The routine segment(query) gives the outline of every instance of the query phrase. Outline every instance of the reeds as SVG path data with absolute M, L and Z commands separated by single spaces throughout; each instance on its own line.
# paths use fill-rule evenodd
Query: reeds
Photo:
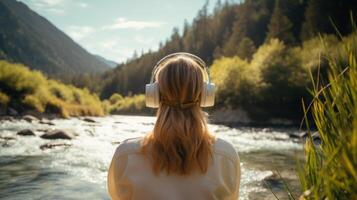
M 305 114 L 305 121 L 308 132 L 308 139 L 306 140 L 305 153 L 306 158 L 304 165 L 300 165 L 298 171 L 301 184 L 304 192 L 300 199 L 327 199 L 331 200 L 338 199 L 357 199 L 357 97 L 357 31 L 347 37 L 342 39 L 344 47 L 339 50 L 339 55 L 333 58 L 327 58 L 329 67 L 328 78 L 328 83 L 323 85 L 319 76 L 315 81 L 311 72 L 311 78 L 314 86 L 310 92 L 314 98 L 311 107 L 306 108 L 303 101 L 303 106 Z M 322 142 L 321 145 L 314 145 L 307 115 L 310 110 L 315 125 Z

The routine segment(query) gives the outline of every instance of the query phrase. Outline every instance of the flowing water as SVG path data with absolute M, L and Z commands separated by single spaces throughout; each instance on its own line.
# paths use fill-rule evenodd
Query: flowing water
M 109 199 L 106 187 L 106 177 L 109 163 L 116 147 L 120 141 L 132 137 L 142 136 L 152 129 L 155 121 L 155 117 L 129 116 L 109 116 L 102 118 L 92 118 L 97 122 L 91 123 L 79 118 L 63 119 L 57 119 L 50 121 L 56 125 L 41 124 L 37 120 L 31 123 L 24 120 L 8 121 L 0 121 L 0 161 L 0 199 Z M 290 129 L 264 128 L 255 128 L 251 127 L 233 128 L 222 125 L 216 125 L 210 124 L 208 128 L 218 136 L 230 141 L 239 153 L 241 160 L 242 177 L 241 178 L 240 199 L 275 199 L 270 190 L 274 192 L 282 199 L 288 199 L 284 182 L 288 185 L 294 194 L 299 194 L 298 180 L 295 174 L 296 159 L 301 159 L 302 153 L 302 145 L 288 136 L 294 134 L 299 134 L 298 130 Z M 45 130 L 59 129 L 72 131 L 78 135 L 72 140 L 44 140 L 39 137 Z M 24 129 L 32 129 L 38 136 L 17 136 L 17 132 Z M 47 143 L 55 144 L 64 143 L 70 145 L 41 150 L 40 146 Z M 275 171 L 279 172 L 285 181 L 280 181 Z

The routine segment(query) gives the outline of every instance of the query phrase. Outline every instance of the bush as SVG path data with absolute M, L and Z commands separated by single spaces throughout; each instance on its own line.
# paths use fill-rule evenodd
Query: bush
M 306 71 L 301 66 L 301 61 L 299 56 L 295 54 L 292 49 L 287 48 L 283 43 L 277 39 L 273 39 L 262 45 L 253 56 L 251 62 L 235 57 L 228 58 L 224 57 L 214 61 L 213 65 L 211 66 L 212 78 L 217 87 L 217 102 L 219 106 L 234 108 L 243 108 L 253 120 L 262 120 L 270 118 L 301 119 L 302 113 L 299 104 L 301 98 L 307 95 L 306 89 L 308 77 Z
M 261 85 L 259 95 L 255 106 L 259 109 L 263 111 L 263 113 L 259 113 L 260 116 L 255 116 L 261 118 L 267 117 L 282 118 L 296 120 L 301 119 L 302 111 L 298 105 L 300 104 L 300 99 L 308 94 L 305 88 L 308 83 L 308 77 L 306 71 L 301 66 L 301 60 L 299 56 L 295 55 L 292 49 L 286 47 L 283 42 L 276 39 L 273 39 L 261 46 L 253 57 L 251 64 L 253 68 L 258 69 L 261 81 Z
M 123 96 L 117 93 L 114 93 L 109 99 L 110 104 L 114 104 L 122 100 L 123 100 Z
M 340 42 L 336 36 L 331 34 L 332 35 L 324 35 L 307 40 L 303 42 L 301 47 L 296 47 L 300 50 L 296 53 L 299 53 L 302 61 L 302 67 L 306 69 L 307 70 L 314 70 L 319 67 L 322 68 L 326 68 L 328 64 L 327 62 L 327 58 L 330 57 L 330 58 L 335 57 L 338 51 L 338 46 L 340 46 Z
M 10 97 L 4 93 L 0 92 L 0 106 L 5 106 L 9 103 L 10 99 Z
M 237 107 L 241 106 L 246 102 L 250 101 L 252 97 L 256 95 L 257 89 L 259 86 L 259 76 L 252 76 L 253 74 L 255 75 L 259 73 L 249 66 L 249 63 L 245 60 L 241 59 L 237 56 L 229 58 L 227 57 L 223 57 L 217 60 L 215 60 L 211 67 L 211 74 L 212 80 L 216 85 L 217 92 L 216 97 L 216 101 L 219 106 L 232 107 Z
M 119 94 L 115 93 L 108 99 L 110 100 L 105 100 L 103 103 L 103 107 L 105 107 L 108 113 L 115 114 L 148 114 L 153 112 L 146 108 L 145 101 L 145 95 L 141 94 L 132 96 L 128 96 L 124 97 Z
M 104 115 L 104 111 L 102 107 L 100 99 L 95 94 L 91 94 L 87 89 L 80 89 L 70 85 L 66 85 L 57 81 L 47 79 L 41 72 L 29 70 L 27 67 L 19 64 L 14 64 L 4 61 L 0 61 L 0 89 L 4 95 L 6 95 L 12 100 L 8 102 L 9 105 L 20 111 L 30 110 L 34 110 L 40 113 L 47 112 L 55 112 L 65 117 L 83 115 L 94 115 L 99 116 Z

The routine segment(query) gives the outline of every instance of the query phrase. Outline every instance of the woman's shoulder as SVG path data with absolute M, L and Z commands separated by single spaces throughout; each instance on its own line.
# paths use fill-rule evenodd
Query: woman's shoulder
M 117 146 L 115 154 L 118 156 L 122 155 L 129 154 L 141 153 L 141 143 L 143 139 L 143 137 L 136 137 L 134 138 L 130 138 L 123 141 Z
M 226 140 L 221 138 L 217 138 L 215 143 L 214 146 L 214 151 L 215 153 L 226 157 L 232 161 L 233 163 L 239 162 L 239 157 L 237 152 L 233 144 Z

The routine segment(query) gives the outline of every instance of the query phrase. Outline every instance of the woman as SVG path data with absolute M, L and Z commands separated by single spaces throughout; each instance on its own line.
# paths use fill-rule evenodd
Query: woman
M 208 131 L 205 115 L 200 108 L 207 92 L 207 80 L 209 76 L 208 71 L 204 71 L 205 65 L 203 61 L 194 55 L 186 53 L 178 53 L 167 56 L 155 66 L 152 79 L 154 83 L 150 85 L 156 87 L 159 102 L 156 121 L 153 131 L 149 133 L 143 138 L 128 139 L 121 143 L 117 148 L 111 163 L 108 174 L 108 190 L 112 199 L 165 200 L 173 199 L 178 200 L 238 199 L 240 180 L 240 164 L 238 155 L 231 144 L 221 139 L 216 138 Z M 148 86 L 147 89 L 147 98 L 153 98 L 148 96 Z

